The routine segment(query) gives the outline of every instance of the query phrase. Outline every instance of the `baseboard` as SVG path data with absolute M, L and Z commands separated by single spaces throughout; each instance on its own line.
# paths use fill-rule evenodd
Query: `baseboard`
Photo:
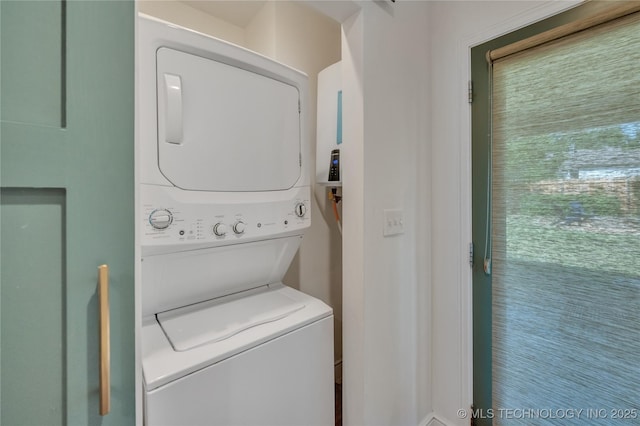
M 425 417 L 422 422 L 420 422 L 419 426 L 448 426 L 446 422 L 441 421 L 434 413 L 431 413 Z

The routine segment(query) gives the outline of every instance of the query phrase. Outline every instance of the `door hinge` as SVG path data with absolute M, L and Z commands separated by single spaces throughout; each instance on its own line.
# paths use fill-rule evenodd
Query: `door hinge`
M 474 244 L 475 243 L 471 242 L 469 244 L 469 259 L 468 259 L 470 268 L 471 267 L 472 269 L 474 265 Z
M 299 99 L 298 101 L 298 111 L 300 115 L 301 112 L 301 103 Z
M 302 164 L 302 155 L 303 154 L 299 153 L 299 165 L 301 168 Z
M 473 83 L 470 79 L 468 82 L 468 103 L 473 103 Z

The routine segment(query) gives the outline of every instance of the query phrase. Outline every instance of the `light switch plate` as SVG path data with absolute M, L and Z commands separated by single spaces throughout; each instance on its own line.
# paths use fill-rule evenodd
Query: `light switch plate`
M 383 234 L 385 237 L 404 233 L 404 211 L 400 209 L 388 209 L 384 211 L 384 217 Z

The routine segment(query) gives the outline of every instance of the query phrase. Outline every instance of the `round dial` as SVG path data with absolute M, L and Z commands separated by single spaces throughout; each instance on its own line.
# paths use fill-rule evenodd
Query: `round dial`
M 302 217 L 306 214 L 307 208 L 305 204 L 301 202 L 299 203 L 297 203 L 295 207 L 295 212 L 298 217 Z
M 239 234 L 243 234 L 246 228 L 246 224 L 242 221 L 238 221 L 233 225 L 233 229 L 234 233 Z
M 173 215 L 169 210 L 165 209 L 157 209 L 152 212 L 149 217 L 149 222 L 151 226 L 155 229 L 161 229 L 159 230 L 165 229 L 169 227 L 173 220 Z
M 213 226 L 213 233 L 217 236 L 223 236 L 227 234 L 228 229 L 227 225 L 224 224 L 219 222 Z

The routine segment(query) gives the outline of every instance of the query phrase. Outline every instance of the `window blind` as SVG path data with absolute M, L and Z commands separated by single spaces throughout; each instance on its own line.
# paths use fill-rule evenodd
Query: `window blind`
M 492 396 L 494 409 L 534 410 L 508 419 L 495 415 L 494 424 L 557 424 L 558 418 L 544 417 L 546 411 L 563 414 L 562 424 L 586 424 L 599 415 L 611 420 L 620 415 L 633 425 L 640 419 L 640 19 L 638 13 L 499 59 L 492 64 L 492 166 L 491 225 L 492 247 Z M 534 423 L 523 414 L 536 415 Z

